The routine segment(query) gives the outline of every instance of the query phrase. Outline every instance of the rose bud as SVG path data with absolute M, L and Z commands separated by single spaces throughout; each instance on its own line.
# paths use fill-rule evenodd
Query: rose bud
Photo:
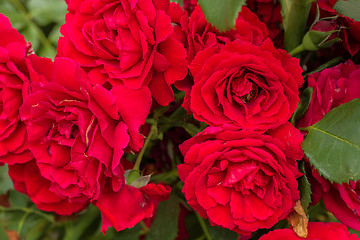
M 337 37 L 340 30 L 340 27 L 336 22 L 334 18 L 325 18 L 315 22 L 310 29 L 305 35 L 303 39 L 302 45 L 305 51 L 306 50 L 311 50 L 309 51 L 317 50 L 321 48 L 324 48 L 329 47 L 336 42 L 342 41 L 341 40 L 341 39 Z

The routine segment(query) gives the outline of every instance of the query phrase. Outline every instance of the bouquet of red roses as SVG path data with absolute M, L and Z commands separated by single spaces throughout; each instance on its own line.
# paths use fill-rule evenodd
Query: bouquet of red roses
M 42 20 L 41 15 L 50 17 L 57 8 L 48 3 L 50 13 L 40 11 L 38 16 L 33 15 L 42 3 L 37 0 L 25 1 L 13 0 L 0 6 L 0 36 L 0 158 L 2 183 L 0 183 L 0 239 L 115 239 L 235 239 L 247 240 L 306 239 L 360 239 L 356 234 L 360 226 L 360 0 L 253 0 L 241 1 L 185 0 L 181 1 L 155 0 L 51 0 L 64 8 L 56 22 Z M 12 7 L 21 13 L 35 30 L 29 34 L 20 26 L 10 23 L 15 16 Z M 36 39 L 30 41 L 21 34 Z

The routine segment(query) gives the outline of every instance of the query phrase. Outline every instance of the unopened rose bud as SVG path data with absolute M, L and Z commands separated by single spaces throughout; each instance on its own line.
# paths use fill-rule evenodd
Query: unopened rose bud
M 337 36 L 340 30 L 340 26 L 338 25 L 334 19 L 324 19 L 315 23 L 308 32 L 304 36 L 302 44 L 305 50 L 311 50 L 309 51 L 317 50 L 321 48 L 324 48 L 329 47 L 336 42 L 341 41 Z

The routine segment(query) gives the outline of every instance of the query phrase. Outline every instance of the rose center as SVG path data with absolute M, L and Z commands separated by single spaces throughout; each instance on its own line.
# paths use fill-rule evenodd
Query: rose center
M 261 90 L 257 83 L 258 81 L 257 77 L 254 73 L 246 72 L 245 70 L 245 73 L 241 74 L 241 76 L 233 79 L 231 87 L 231 91 L 233 95 L 233 97 L 237 102 L 241 102 L 245 104 L 250 102 L 255 101 Z
M 259 92 L 258 86 L 256 84 L 252 83 L 252 87 L 249 93 L 242 96 L 241 99 L 244 102 L 242 103 L 246 103 L 254 101 L 258 95 L 258 90 Z

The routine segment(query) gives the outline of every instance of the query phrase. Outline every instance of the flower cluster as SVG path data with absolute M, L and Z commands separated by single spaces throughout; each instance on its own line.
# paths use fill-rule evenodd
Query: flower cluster
M 237 15 L 232 29 L 221 31 L 208 20 L 207 12 L 194 0 L 184 0 L 182 6 L 169 0 L 66 0 L 67 12 L 57 47 L 57 54 L 54 60 L 37 56 L 30 45 L 18 31 L 14 29 L 6 16 L 0 14 L 0 112 L 0 165 L 8 164 L 9 174 L 16 190 L 27 195 L 38 209 L 62 215 L 72 215 L 80 212 L 92 204 L 100 211 L 102 222 L 101 232 L 106 233 L 110 226 L 120 231 L 142 222 L 145 234 L 151 227 L 159 202 L 169 199 L 171 190 L 183 182 L 181 190 L 171 193 L 186 199 L 175 203 L 181 205 L 179 229 L 185 226 L 185 215 L 195 212 L 212 225 L 228 229 L 247 239 L 259 229 L 270 229 L 281 220 L 288 219 L 290 223 L 298 211 L 296 205 L 308 196 L 314 206 L 322 198 L 326 209 L 344 224 L 307 222 L 301 228 L 305 235 L 298 232 L 298 226 L 292 225 L 292 229 L 275 230 L 261 236 L 260 240 L 283 239 L 335 239 L 359 239 L 347 231 L 347 226 L 360 231 L 360 179 L 338 183 L 322 176 L 305 155 L 301 145 L 311 126 L 322 120 L 329 111 L 360 96 L 359 31 L 360 23 L 346 16 L 340 15 L 334 7 L 336 1 L 322 0 L 304 7 L 310 13 L 307 24 L 308 31 L 295 47 L 289 49 L 288 35 L 283 38 L 289 24 L 288 15 L 281 16 L 281 1 L 265 0 L 249 0 Z M 330 60 L 328 55 L 338 51 L 347 59 Z M 301 51 L 316 51 L 316 58 L 309 54 L 300 61 Z M 313 89 L 306 103 L 306 89 Z M 187 233 L 179 232 L 178 239 L 186 238 Z M 304 183 L 309 184 L 306 194 Z

